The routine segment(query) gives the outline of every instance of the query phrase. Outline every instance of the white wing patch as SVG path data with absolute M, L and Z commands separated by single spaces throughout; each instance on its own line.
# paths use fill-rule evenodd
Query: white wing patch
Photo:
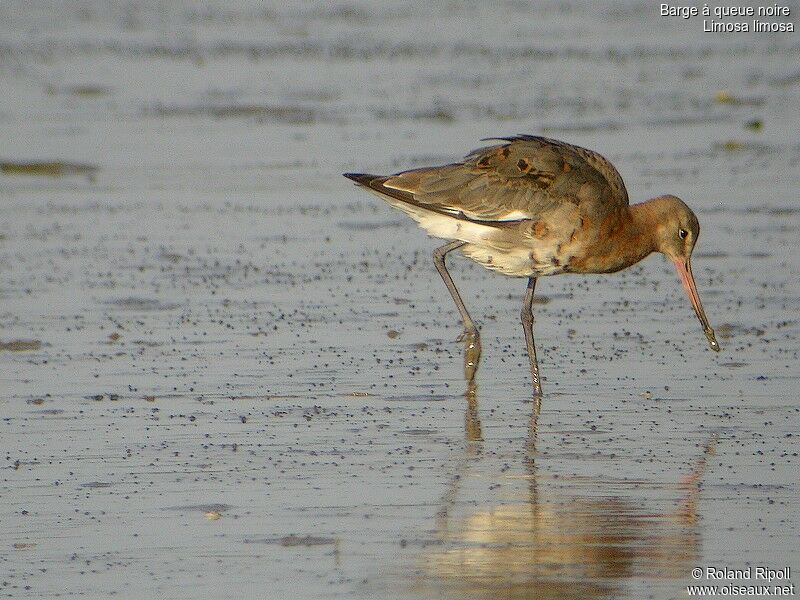
M 366 188 L 394 207 L 406 213 L 420 225 L 429 235 L 448 240 L 459 240 L 468 243 L 461 248 L 464 255 L 487 268 L 514 277 L 526 277 L 559 274 L 565 270 L 555 258 L 555 248 L 550 244 L 531 238 L 525 238 L 531 245 L 510 249 L 506 241 L 502 240 L 503 230 L 485 221 L 481 222 L 469 221 L 469 214 L 458 210 L 438 206 L 433 210 L 389 196 L 371 188 Z M 512 210 L 493 223 L 511 222 L 529 217 L 518 210 Z
M 506 222 L 513 222 L 521 220 L 530 219 L 530 214 L 518 210 L 514 210 L 507 213 L 491 219 L 491 222 L 503 223 Z M 482 217 L 469 211 L 465 211 L 451 207 L 437 207 L 437 209 L 447 212 L 455 216 L 464 216 L 467 218 L 482 221 L 486 221 Z
M 485 240 L 497 235 L 498 230 L 490 225 L 472 222 L 456 216 L 463 213 L 456 213 L 452 216 L 423 208 L 394 198 L 370 189 L 388 203 L 412 217 L 416 222 L 432 236 L 445 239 L 480 243 Z

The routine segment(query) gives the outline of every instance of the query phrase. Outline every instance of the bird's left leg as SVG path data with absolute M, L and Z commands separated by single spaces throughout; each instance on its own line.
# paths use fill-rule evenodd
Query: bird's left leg
M 434 263 L 457 307 L 462 319 L 465 328 L 464 332 L 458 339 L 465 344 L 464 367 L 466 381 L 473 381 L 478 366 L 481 352 L 480 335 L 447 269 L 445 262 L 446 254 L 465 245 L 464 241 L 454 240 L 436 249 L 433 254 Z

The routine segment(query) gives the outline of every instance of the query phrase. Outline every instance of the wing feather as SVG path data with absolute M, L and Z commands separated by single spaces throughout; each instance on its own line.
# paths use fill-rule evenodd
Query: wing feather
M 401 200 L 409 201 L 435 211 L 481 222 L 505 222 L 532 219 L 567 202 L 581 206 L 588 202 L 588 211 L 595 214 L 616 209 L 628 203 L 628 196 L 621 176 L 609 161 L 593 151 L 556 140 L 537 136 L 520 135 L 506 138 L 497 138 L 502 144 L 481 148 L 470 152 L 462 162 L 436 167 L 410 170 L 387 177 L 373 178 L 367 185 L 374 190 Z

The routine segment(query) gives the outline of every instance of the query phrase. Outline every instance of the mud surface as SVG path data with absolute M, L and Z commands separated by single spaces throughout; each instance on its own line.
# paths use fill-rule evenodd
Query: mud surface
M 700 22 L 658 18 L 652 3 L 620 3 L 592 9 L 570 2 L 525 4 L 293 3 L 84 2 L 65 10 L 59 2 L 0 3 L 0 126 L 0 460 L 0 594 L 11 597 L 230 598 L 424 597 L 684 598 L 692 567 L 793 566 L 797 574 L 800 326 L 799 186 L 800 48 L 796 34 L 702 34 Z M 671 265 L 656 256 L 617 276 L 547 278 L 537 286 L 536 334 L 546 396 L 537 414 L 518 317 L 526 282 L 499 277 L 456 256 L 449 259 L 452 273 L 484 334 L 477 389 L 464 384 L 457 314 L 429 258 L 437 241 L 339 175 L 345 171 L 385 172 L 457 159 L 485 136 L 540 132 L 599 150 L 617 165 L 635 202 L 668 191 L 692 205 L 703 225 L 693 271 L 724 352 L 710 353 Z

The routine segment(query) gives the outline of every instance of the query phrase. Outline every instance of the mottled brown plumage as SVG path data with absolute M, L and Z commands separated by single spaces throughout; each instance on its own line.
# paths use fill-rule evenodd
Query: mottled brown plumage
M 459 163 L 406 171 L 390 176 L 344 174 L 416 220 L 431 235 L 453 241 L 439 249 L 435 255 L 436 266 L 454 298 L 465 323 L 465 338 L 474 348 L 466 357 L 467 378 L 474 376 L 480 349 L 478 333 L 444 265 L 444 254 L 456 248 L 483 266 L 510 276 L 529 278 L 529 289 L 522 315 L 536 393 L 541 394 L 531 328 L 528 318 L 536 277 L 564 273 L 610 273 L 626 268 L 655 251 L 662 252 L 675 262 L 712 348 L 719 349 L 696 292 L 689 259 L 699 233 L 699 222 L 685 203 L 673 196 L 662 196 L 641 204 L 629 206 L 627 190 L 619 173 L 608 160 L 593 151 L 543 137 L 524 135 L 495 139 L 503 143 L 472 151 Z

